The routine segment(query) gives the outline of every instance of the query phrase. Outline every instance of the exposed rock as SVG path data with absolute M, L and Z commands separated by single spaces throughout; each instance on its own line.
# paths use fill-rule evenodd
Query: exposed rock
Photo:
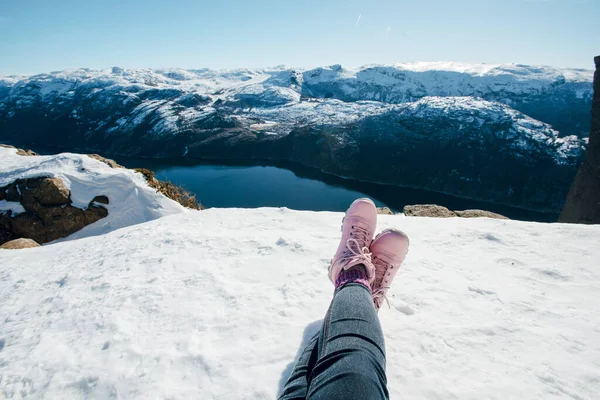
M 20 202 L 26 212 L 15 215 L 8 213 L 0 214 L 0 244 L 18 238 L 30 238 L 39 243 L 46 243 L 67 236 L 108 215 L 108 210 L 98 204 L 108 204 L 109 200 L 106 196 L 96 196 L 85 210 L 72 206 L 70 192 L 59 178 L 39 177 L 38 178 L 20 179 L 7 186 L 0 188 L 0 200 L 4 200 Z
M 107 196 L 103 195 L 100 195 L 100 196 L 93 197 L 95 198 L 90 202 L 90 206 L 94 205 L 92 204 L 94 203 L 109 204 L 109 200 Z
M 29 212 L 25 212 L 17 215 L 9 220 L 8 223 L 12 235 L 11 239 L 20 237 L 31 238 L 40 243 L 46 242 L 45 228 L 42 220 L 36 215 Z
M 410 205 L 404 207 L 403 211 L 406 216 L 432 217 L 445 218 L 452 217 L 456 217 L 456 214 L 445 207 L 437 205 Z
M 197 210 L 203 210 L 204 208 L 202 204 L 196 199 L 196 196 L 182 187 L 174 184 L 168 181 L 163 181 L 156 179 L 153 171 L 143 168 L 135 168 L 134 170 L 142 174 L 145 178 L 148 185 L 152 188 L 156 189 L 156 191 L 161 193 L 170 199 L 175 201 L 185 207 Z
M 97 221 L 107 216 L 108 216 L 108 210 L 101 206 L 91 204 L 85 211 L 85 225 L 88 225 Z
M 594 93 L 592 105 L 592 119 L 589 140 L 583 163 L 580 167 L 569 192 L 563 209 L 559 217 L 559 222 L 596 224 L 600 224 L 600 55 L 594 58 L 596 70 L 594 77 Z
M 10 145 L 0 144 L 0 147 L 7 148 L 12 148 L 17 150 L 17 155 L 26 156 L 38 156 L 38 154 L 37 153 L 30 150 L 24 150 Z
M 475 209 L 460 211 L 452 211 L 445 207 L 437 205 L 410 205 L 404 207 L 403 211 L 406 216 L 433 217 L 442 218 L 456 217 L 471 218 L 479 218 L 481 217 L 499 219 L 510 219 L 502 215 L 488 211 Z
M 40 244 L 35 241 L 31 239 L 25 238 L 21 238 L 17 239 L 6 242 L 0 246 L 1 249 L 22 249 L 29 248 L 40 247 Z
M 98 154 L 86 154 L 90 157 L 97 160 L 102 162 L 108 165 L 112 168 L 124 168 L 124 167 L 114 161 L 114 160 L 106 158 Z
M 51 206 L 71 204 L 70 192 L 59 178 L 35 178 L 25 180 L 25 182 L 20 184 L 20 190 L 23 195 L 22 203 L 36 202 L 45 206 Z
M 459 211 L 454 211 L 458 217 L 469 218 L 480 218 L 482 217 L 496 219 L 510 219 L 507 217 L 493 212 L 482 210 L 474 209 L 469 210 Z
M 386 215 L 393 215 L 394 213 L 387 207 L 378 207 L 377 210 L 377 214 Z
M 20 191 L 19 193 L 18 185 L 14 184 L 16 185 L 9 185 L 3 188 L 0 188 L 0 200 L 3 200 L 15 202 L 20 202 L 22 198 Z
M 38 205 L 46 206 L 71 204 L 70 193 L 59 178 L 41 177 L 40 178 L 20 179 L 11 184 L 4 187 L 0 187 L 0 200 L 4 200 L 18 202 L 22 202 L 26 210 L 31 211 L 37 211 Z

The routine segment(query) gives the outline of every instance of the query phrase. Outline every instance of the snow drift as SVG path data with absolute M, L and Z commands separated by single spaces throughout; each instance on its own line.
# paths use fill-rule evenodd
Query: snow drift
M 112 168 L 104 163 L 81 154 L 65 153 L 48 156 L 18 156 L 16 148 L 0 148 L 0 188 L 17 180 L 43 176 L 60 178 L 71 193 L 71 198 L 74 207 L 85 208 L 96 195 L 106 195 L 111 203 L 105 206 L 109 212 L 107 217 L 69 236 L 72 239 L 102 234 L 123 227 L 155 219 L 166 215 L 185 212 L 185 208 L 149 187 L 141 174 L 122 168 Z M 2 200 L 0 204 L 0 212 L 11 210 L 14 215 L 25 211 L 19 203 Z

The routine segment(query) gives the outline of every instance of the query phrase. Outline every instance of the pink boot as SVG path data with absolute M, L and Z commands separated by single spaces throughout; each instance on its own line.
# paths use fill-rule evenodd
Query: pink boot
M 375 270 L 375 278 L 372 284 L 373 300 L 376 308 L 378 311 L 384 299 L 387 301 L 386 293 L 389 288 L 394 277 L 405 258 L 408 251 L 409 243 L 408 235 L 398 230 L 388 229 L 380 233 L 370 245 L 370 249 Z
M 375 205 L 369 198 L 362 198 L 354 201 L 349 207 L 343 220 L 341 241 L 329 268 L 329 278 L 335 284 L 338 277 L 342 271 L 347 271 L 352 267 L 360 264 L 364 265 L 367 278 L 370 284 L 375 278 L 375 268 L 371 261 L 371 255 L 369 251 L 376 227 L 377 213 Z

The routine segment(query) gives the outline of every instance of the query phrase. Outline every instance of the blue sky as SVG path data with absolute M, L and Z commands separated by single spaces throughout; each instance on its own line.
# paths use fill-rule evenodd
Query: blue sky
M 252 1 L 232 0 L 195 1 L 161 0 L 72 0 L 2 0 L 0 11 L 0 73 L 37 73 L 79 67 L 102 68 L 117 66 L 128 68 L 147 67 L 221 68 L 262 67 L 283 64 L 300 67 L 336 64 L 355 66 L 374 63 L 386 64 L 410 61 L 445 61 L 540 64 L 562 67 L 593 68 L 593 56 L 600 55 L 600 32 L 597 27 L 600 16 L 600 0 L 325 0 L 256 0 Z

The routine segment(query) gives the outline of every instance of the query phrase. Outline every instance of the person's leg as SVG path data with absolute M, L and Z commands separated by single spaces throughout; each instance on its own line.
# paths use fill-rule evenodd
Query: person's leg
M 362 283 L 347 283 L 336 290 L 333 300 L 325 318 L 318 342 L 318 359 L 309 378 L 307 399 L 315 400 L 356 399 L 366 400 L 373 399 L 389 399 L 385 369 L 385 350 L 383 334 L 370 290 Z
M 308 387 L 308 378 L 311 373 L 313 368 L 316 363 L 318 355 L 318 350 L 317 345 L 320 334 L 316 334 L 307 344 L 294 366 L 293 370 L 284 387 L 280 395 L 279 400 L 305 400 L 307 395 Z
M 370 199 L 362 198 L 352 202 L 342 221 L 342 233 L 340 243 L 329 267 L 328 275 L 335 287 L 334 297 L 325 318 L 315 351 L 311 353 L 311 360 L 316 357 L 316 363 L 309 362 L 307 383 L 308 387 L 307 399 L 318 400 L 389 399 L 385 369 L 385 346 L 381 327 L 376 310 L 381 304 L 395 272 L 406 255 L 408 244 L 408 237 L 400 231 L 385 231 L 373 241 L 376 226 L 377 212 L 375 205 Z

